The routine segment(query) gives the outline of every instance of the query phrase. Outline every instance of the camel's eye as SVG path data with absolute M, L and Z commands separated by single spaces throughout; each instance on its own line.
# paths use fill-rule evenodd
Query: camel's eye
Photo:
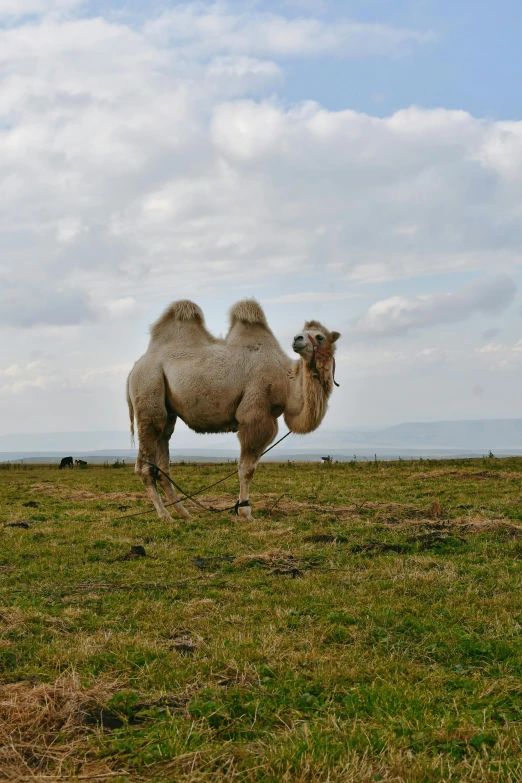
M 318 342 L 322 342 L 325 339 L 323 335 L 318 334 L 316 335 L 316 339 Z

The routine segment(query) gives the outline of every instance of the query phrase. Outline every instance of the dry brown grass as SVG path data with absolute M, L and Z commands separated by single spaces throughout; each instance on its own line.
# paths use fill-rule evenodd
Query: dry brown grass
M 396 503 L 384 503 L 365 501 L 359 504 L 347 505 L 321 504 L 308 501 L 300 501 L 293 499 L 288 493 L 282 496 L 275 493 L 266 493 L 256 498 L 255 507 L 256 514 L 265 518 L 268 516 L 292 518 L 303 513 L 309 513 L 325 515 L 334 515 L 340 518 L 358 516 L 362 509 L 379 511 L 385 513 L 399 513 L 415 515 L 425 515 L 426 512 L 410 504 Z M 207 509 L 224 511 L 230 508 L 232 495 L 222 495 L 204 496 L 203 503 Z
M 89 712 L 96 709 L 115 691 L 117 685 L 100 682 L 88 689 L 83 689 L 78 678 L 73 674 L 65 674 L 53 683 L 36 684 L 25 681 L 0 686 L 0 779 L 4 781 L 41 780 L 88 779 L 115 774 L 113 770 L 100 759 L 86 740 L 87 731 L 86 718 Z
M 521 460 L 476 462 L 318 465 L 263 464 L 257 473 L 252 520 L 194 509 L 191 521 L 157 521 L 136 476 L 129 470 L 9 472 L 0 473 L 1 520 L 28 520 L 29 528 L 1 526 L 0 589 L 0 781 L 114 780 L 121 783 L 369 783 L 518 783 L 522 778 L 521 718 L 522 608 L 519 589 L 522 551 L 520 498 Z M 176 465 L 172 476 L 189 492 L 196 492 L 229 471 L 222 466 Z M 201 497 L 202 506 L 228 509 L 235 500 L 235 479 L 217 495 Z M 130 557 L 131 548 L 141 545 L 147 556 Z
M 65 486 L 59 486 L 47 482 L 45 483 L 35 483 L 31 485 L 30 491 L 45 495 L 55 495 L 62 498 L 67 498 L 71 500 L 102 500 L 106 501 L 115 500 L 133 500 L 142 499 L 147 497 L 146 492 L 96 492 L 72 488 Z
M 473 480 L 482 481 L 492 479 L 511 481 L 518 481 L 519 477 L 508 471 L 492 470 L 477 471 L 448 469 L 436 469 L 424 472 L 413 472 L 407 478 L 414 479 L 429 479 L 450 477 L 462 480 Z

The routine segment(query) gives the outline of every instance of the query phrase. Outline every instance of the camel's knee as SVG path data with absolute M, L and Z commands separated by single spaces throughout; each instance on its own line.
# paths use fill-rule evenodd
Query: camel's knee
M 154 464 L 141 457 L 137 457 L 135 465 L 135 472 L 141 479 L 145 486 L 150 486 L 155 485 L 159 477 L 157 469 Z
M 257 463 L 247 462 L 249 463 L 242 463 L 239 467 L 238 471 L 240 480 L 250 481 L 253 477 L 255 473 Z

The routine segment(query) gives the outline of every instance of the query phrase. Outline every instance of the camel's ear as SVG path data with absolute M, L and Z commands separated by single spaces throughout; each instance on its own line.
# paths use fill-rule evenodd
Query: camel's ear
M 337 341 L 340 336 L 341 336 L 339 332 L 335 331 L 331 332 L 330 331 L 329 338 L 330 342 L 333 343 Z

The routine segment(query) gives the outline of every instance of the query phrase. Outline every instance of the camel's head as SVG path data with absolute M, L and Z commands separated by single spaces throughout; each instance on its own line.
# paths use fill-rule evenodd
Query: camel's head
M 314 354 L 314 343 L 317 350 L 321 353 L 333 354 L 336 348 L 335 344 L 341 334 L 336 331 L 330 331 L 317 321 L 310 321 L 305 323 L 305 328 L 294 337 L 292 346 L 294 351 L 299 354 L 306 361 L 311 361 Z

